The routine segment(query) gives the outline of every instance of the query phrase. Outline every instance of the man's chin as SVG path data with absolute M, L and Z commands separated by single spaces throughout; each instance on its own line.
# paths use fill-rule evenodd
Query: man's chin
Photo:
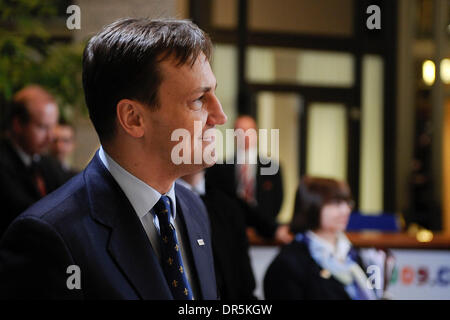
M 202 159 L 202 161 L 198 163 L 192 163 L 194 164 L 190 165 L 196 168 L 207 168 L 212 167 L 215 163 L 216 165 L 217 159 L 213 158 L 215 159 L 208 159 L 206 162 L 205 159 Z
M 208 168 L 211 167 L 216 164 L 217 160 L 214 161 L 210 163 L 204 162 L 204 168 Z

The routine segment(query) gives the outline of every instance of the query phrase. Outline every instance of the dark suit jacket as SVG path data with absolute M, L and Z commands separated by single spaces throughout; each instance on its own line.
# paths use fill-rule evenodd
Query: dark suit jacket
M 255 281 L 248 252 L 249 248 L 248 240 L 246 234 L 245 218 L 244 213 L 235 200 L 229 197 L 220 190 L 210 185 L 206 185 L 206 193 L 202 198 L 205 203 L 211 223 L 213 251 L 215 262 L 217 283 L 221 299 L 225 300 L 248 299 L 255 299 L 253 292 L 255 288 Z
M 15 218 L 26 209 L 41 198 L 41 197 L 32 179 L 31 173 L 19 157 L 9 141 L 4 139 L 0 143 L 0 202 L 1 206 L 0 223 L 0 237 L 14 218 Z M 62 169 L 54 159 L 46 156 L 41 156 L 39 167 L 46 186 L 47 192 L 51 192 L 63 184 L 67 179 L 63 174 Z
M 16 219 L 11 225 L 0 242 L 0 298 L 89 299 L 169 299 L 173 298 L 164 276 L 161 266 L 141 223 L 125 195 L 109 172 L 103 165 L 97 153 L 86 169 L 63 186 L 34 205 Z M 208 220 L 204 205 L 201 200 L 188 190 L 176 185 L 177 212 L 184 222 L 194 264 L 192 268 L 197 275 L 199 285 L 200 299 L 217 299 L 217 294 Z M 66 283 L 69 276 L 66 272 L 69 265 L 78 265 L 81 271 L 81 289 L 68 290 Z M 204 239 L 204 246 L 199 245 L 197 239 Z
M 283 247 L 280 252 L 268 268 L 264 280 L 264 290 L 266 299 L 303 300 L 349 300 L 350 298 L 344 288 L 343 284 L 333 277 L 325 278 L 320 275 L 322 269 L 314 260 L 311 256 L 307 245 L 303 242 L 294 241 Z
M 260 171 L 262 167 L 270 167 L 270 163 L 265 165 L 261 164 L 258 159 L 256 178 L 256 193 L 257 207 L 250 207 L 243 201 L 237 197 L 237 182 L 235 170 L 236 164 L 217 164 L 213 166 L 206 171 L 206 178 L 207 182 L 219 188 L 232 198 L 237 199 L 246 214 L 246 224 L 255 228 L 260 235 L 269 238 L 273 237 L 277 227 L 276 218 L 281 208 L 283 197 L 283 189 L 281 171 L 281 166 L 275 175 L 261 175 Z

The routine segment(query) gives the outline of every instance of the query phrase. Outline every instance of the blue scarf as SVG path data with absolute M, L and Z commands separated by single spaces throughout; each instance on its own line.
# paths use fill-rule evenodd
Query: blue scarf
M 342 232 L 338 235 L 335 248 L 330 244 L 311 231 L 296 234 L 295 240 L 306 244 L 312 257 L 319 266 L 332 275 L 341 283 L 352 300 L 369 300 L 376 299 L 375 293 L 367 285 L 367 278 L 364 272 L 356 262 L 357 254 L 347 237 Z

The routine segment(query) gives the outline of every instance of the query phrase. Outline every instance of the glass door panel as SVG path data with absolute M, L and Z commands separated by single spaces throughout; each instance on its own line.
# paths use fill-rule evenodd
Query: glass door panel
M 383 163 L 384 152 L 383 137 L 383 61 L 381 57 L 372 55 L 367 55 L 363 57 L 362 66 L 362 96 L 361 107 L 362 117 L 361 121 L 360 160 L 360 186 L 359 207 L 360 211 L 366 214 L 380 214 L 383 210 L 383 180 L 384 176 Z
M 256 97 L 257 107 L 257 121 L 259 129 L 268 129 L 268 137 L 270 137 L 270 129 L 274 129 L 279 130 L 279 154 L 270 154 L 270 150 L 275 150 L 269 142 L 266 148 L 263 144 L 259 149 L 260 154 L 269 154 L 272 158 L 280 163 L 282 171 L 284 194 L 283 204 L 278 218 L 279 222 L 286 223 L 290 221 L 292 215 L 295 195 L 299 180 L 299 166 L 300 160 L 299 156 L 300 126 L 301 97 L 297 94 L 289 93 L 259 92 Z M 270 142 L 270 138 L 266 139 Z
M 348 126 L 347 121 L 345 105 L 334 103 L 313 103 L 308 106 L 307 133 L 307 149 L 306 156 L 307 162 L 306 171 L 307 175 L 335 178 L 341 180 L 347 180 L 347 149 L 348 134 L 347 130 Z

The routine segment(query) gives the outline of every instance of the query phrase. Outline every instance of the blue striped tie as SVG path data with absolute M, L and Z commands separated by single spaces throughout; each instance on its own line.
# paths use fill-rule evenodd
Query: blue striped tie
M 175 300 L 192 300 L 193 298 L 192 291 L 187 278 L 182 260 L 179 244 L 174 226 L 170 223 L 171 209 L 170 197 L 162 196 L 161 197 L 154 207 L 154 211 L 158 218 L 160 230 L 160 242 L 162 265 L 166 280 Z

